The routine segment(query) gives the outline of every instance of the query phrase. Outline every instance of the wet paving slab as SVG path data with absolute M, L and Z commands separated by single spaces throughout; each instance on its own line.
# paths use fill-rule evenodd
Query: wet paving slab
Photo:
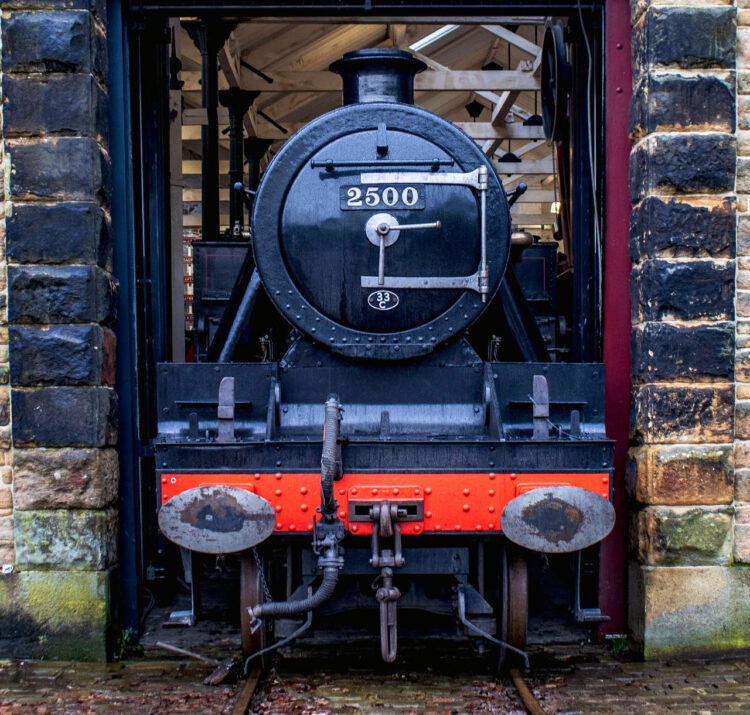
M 423 655 L 386 667 L 352 655 L 279 659 L 261 679 L 249 712 L 261 715 L 333 715 L 357 713 L 364 715 L 443 715 L 526 712 L 509 677 L 495 676 L 481 659 L 454 658 L 451 653 L 434 655 L 430 666 Z M 644 664 L 617 659 L 605 646 L 581 645 L 538 649 L 532 656 L 532 670 L 525 679 L 545 712 L 566 715 L 582 713 L 699 713 L 750 712 L 750 661 L 743 659 Z M 202 684 L 213 666 L 176 657 L 101 665 L 27 662 L 0 662 L 0 714 L 30 714 L 107 713 L 231 713 L 243 682 L 210 686 Z

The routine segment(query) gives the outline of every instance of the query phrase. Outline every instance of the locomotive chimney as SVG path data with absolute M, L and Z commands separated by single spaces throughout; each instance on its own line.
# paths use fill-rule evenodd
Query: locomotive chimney
M 428 66 L 408 52 L 396 49 L 364 49 L 345 53 L 343 57 L 330 65 L 329 69 L 343 77 L 343 105 L 359 103 L 386 102 L 414 103 L 414 76 Z

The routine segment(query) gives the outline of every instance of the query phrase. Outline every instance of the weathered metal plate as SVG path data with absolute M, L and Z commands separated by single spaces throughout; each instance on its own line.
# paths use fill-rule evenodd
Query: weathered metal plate
M 566 553 L 583 549 L 605 538 L 613 527 L 615 519 L 614 509 L 608 500 L 588 490 L 570 486 L 555 486 L 534 489 L 510 501 L 503 510 L 501 520 L 502 529 L 507 538 L 519 545 L 532 550 L 549 553 Z
M 274 510 L 270 503 L 261 497 L 246 490 L 227 486 L 208 486 L 186 490 L 164 503 L 158 513 L 158 525 L 167 538 L 183 547 L 197 552 L 218 554 L 241 551 L 254 546 L 268 538 L 274 530 L 276 521 Z

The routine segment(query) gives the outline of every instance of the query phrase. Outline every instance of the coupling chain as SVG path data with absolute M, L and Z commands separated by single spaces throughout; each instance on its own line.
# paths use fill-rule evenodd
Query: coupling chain
M 261 584 L 264 596 L 264 602 L 269 603 L 273 601 L 273 599 L 266 578 L 264 561 L 259 552 L 256 546 L 252 548 L 252 549 L 257 568 L 260 574 Z

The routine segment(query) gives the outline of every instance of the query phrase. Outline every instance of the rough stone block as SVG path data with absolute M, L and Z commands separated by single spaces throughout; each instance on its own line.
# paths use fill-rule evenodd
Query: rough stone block
M 12 543 L 14 538 L 13 515 L 2 515 L 0 518 L 0 543 Z
M 113 389 L 101 387 L 47 387 L 35 389 L 19 389 L 12 392 L 12 431 L 14 446 L 19 447 L 95 447 L 115 444 L 117 437 L 117 398 Z
M 635 390 L 631 415 L 633 441 L 640 443 L 652 444 L 657 443 L 712 443 L 731 442 L 733 438 L 734 392 L 733 385 L 714 384 L 706 386 L 688 385 L 648 385 Z
M 733 198 L 721 197 L 704 197 L 700 199 L 665 199 L 649 195 L 635 207 L 631 215 L 631 258 L 634 262 L 650 258 L 733 257 L 735 249 L 736 221 L 736 202 Z M 742 235 L 743 228 L 741 223 L 738 234 Z M 750 232 L 750 223 L 747 227 Z M 750 244 L 750 235 L 747 240 Z
M 13 509 L 13 497 L 12 488 L 9 486 L 0 486 L 0 510 L 9 509 Z
M 95 72 L 106 78 L 106 52 L 103 57 L 97 47 L 97 31 L 93 25 L 90 13 L 83 10 L 57 11 L 13 12 L 3 19 L 2 58 L 4 72 Z
M 6 136 L 69 133 L 92 137 L 106 145 L 108 136 L 107 97 L 92 75 L 44 75 L 20 76 L 6 75 L 3 82 L 3 90 L 5 97 L 3 124 Z
M 13 323 L 112 323 L 115 317 L 116 305 L 116 284 L 111 276 L 100 268 L 91 266 L 20 266 L 10 265 L 8 269 L 8 291 L 9 295 L 8 320 Z
M 750 632 L 746 626 L 750 621 L 750 567 L 701 566 L 682 568 L 640 566 L 631 562 L 630 569 L 629 627 L 632 641 L 646 659 L 718 655 L 750 647 Z
M 13 544 L 0 544 L 0 566 L 7 565 L 13 565 L 15 562 L 15 550 Z
M 6 218 L 6 247 L 8 258 L 12 261 L 22 263 L 69 263 L 98 264 L 106 269 L 111 269 L 112 247 L 109 223 L 102 209 L 94 203 L 82 202 L 63 202 L 51 204 L 14 204 L 12 215 Z
M 648 322 L 633 330 L 631 334 L 631 373 L 635 378 L 648 382 L 688 378 L 694 380 L 719 379 L 732 380 L 734 372 L 734 325 L 730 323 L 693 325 L 682 325 Z
M 712 564 L 727 564 L 731 561 L 732 527 L 733 508 L 727 507 L 648 506 L 637 514 L 637 533 L 634 542 L 637 546 L 638 559 L 642 563 L 651 565 L 678 566 Z
M 750 439 L 750 400 L 736 400 L 735 409 L 735 439 L 745 440 Z
M 110 505 L 116 500 L 118 491 L 118 461 L 116 452 L 111 449 L 17 449 L 14 454 L 15 476 L 15 508 L 20 510 L 89 509 L 99 509 Z
M 0 427 L 4 427 L 10 424 L 10 396 L 7 388 L 4 387 L 0 389 Z
M 734 292 L 735 266 L 733 261 L 696 260 L 675 262 L 660 260 L 647 260 L 632 271 L 631 279 L 632 322 L 671 320 L 684 320 L 708 318 L 724 320 L 731 320 L 734 316 Z
M 88 137 L 66 137 L 48 138 L 34 141 L 24 140 L 8 141 L 6 145 L 11 163 L 10 192 L 13 199 L 38 198 L 107 202 L 110 188 L 110 160 L 95 139 Z
M 25 570 L 41 568 L 81 570 L 99 570 L 107 568 L 115 562 L 117 550 L 117 512 L 113 509 L 102 511 L 14 511 L 14 525 L 16 557 L 18 567 Z
M 81 325 L 23 326 L 11 326 L 9 334 L 11 351 L 10 373 L 14 386 L 57 385 L 114 385 L 115 373 L 115 337 L 112 331 L 99 325 L 85 324 Z
M 707 505 L 730 504 L 734 496 L 734 468 L 733 449 L 731 445 L 657 445 L 632 449 L 625 478 L 629 494 L 642 504 L 682 505 Z
M 694 130 L 699 131 L 709 131 L 734 132 L 736 124 L 736 110 L 734 90 L 735 79 L 732 74 L 719 75 L 660 73 L 652 72 L 643 76 L 637 84 L 631 101 L 630 116 L 630 136 L 635 140 L 653 132 Z
M 736 562 L 746 564 L 750 563 L 750 503 L 736 504 L 735 511 L 734 536 L 734 558 Z
M 745 501 L 750 502 L 750 469 L 746 468 L 735 469 L 734 497 L 736 501 Z
M 633 56 L 634 76 L 644 73 L 650 68 L 674 66 L 694 69 L 710 67 L 730 68 L 734 66 L 736 54 L 736 10 L 731 7 L 651 7 L 645 13 L 641 21 L 635 26 L 633 36 Z
M 0 658 L 46 658 L 105 661 L 110 651 L 110 605 L 112 593 L 110 571 L 16 571 L 12 575 L 0 579 L 0 620 L 3 624 L 3 639 L 0 645 Z
M 750 157 L 737 157 L 736 178 L 736 189 L 737 193 L 750 193 Z M 747 211 L 747 208 L 743 208 L 742 211 Z
M 731 191 L 734 187 L 737 162 L 735 138 L 731 135 L 718 133 L 673 133 L 650 135 L 639 143 L 630 155 L 630 192 L 632 201 L 636 202 L 650 193 L 670 194 L 689 193 L 715 193 Z

